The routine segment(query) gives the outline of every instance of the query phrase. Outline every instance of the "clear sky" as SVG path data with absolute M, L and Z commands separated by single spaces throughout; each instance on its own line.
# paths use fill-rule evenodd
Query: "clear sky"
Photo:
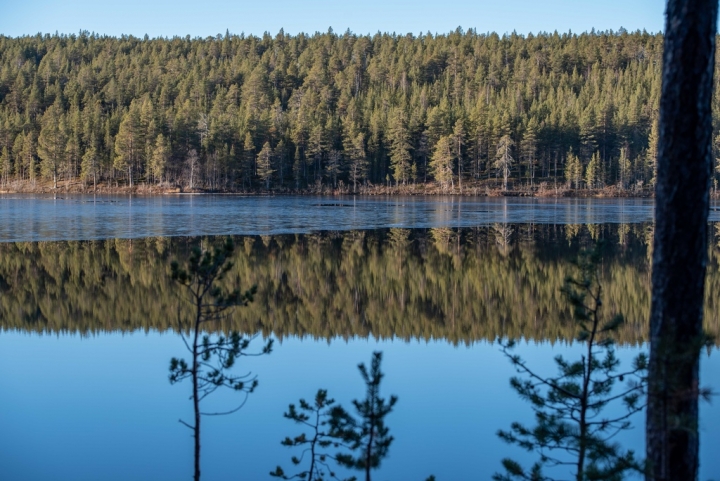
M 479 32 L 509 33 L 513 31 L 523 34 L 557 30 L 563 32 L 572 31 L 578 33 L 592 29 L 603 30 L 624 28 L 628 30 L 645 29 L 650 32 L 662 31 L 664 23 L 664 0 L 366 0 L 350 2 L 341 0 L 15 0 L 0 0 L 0 33 L 9 36 L 32 35 L 36 33 L 76 33 L 83 30 L 115 36 L 123 34 L 159 36 L 207 36 L 225 32 L 261 35 L 266 31 L 275 34 L 281 27 L 288 33 L 326 31 L 330 26 L 339 34 L 347 29 L 360 34 L 381 32 L 412 33 L 446 33 L 459 27 L 474 28 Z

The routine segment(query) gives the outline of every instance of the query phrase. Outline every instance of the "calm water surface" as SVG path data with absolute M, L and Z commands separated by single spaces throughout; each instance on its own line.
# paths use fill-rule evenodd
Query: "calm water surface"
M 652 203 L 644 200 L 408 199 L 314 198 L 304 197 L 246 198 L 233 196 L 86 197 L 0 196 L 0 380 L 3 403 L 0 418 L 0 480 L 175 480 L 192 478 L 192 438 L 177 419 L 190 417 L 189 384 L 170 385 L 166 379 L 169 358 L 185 354 L 181 338 L 173 331 L 174 293 L 165 273 L 170 259 L 184 257 L 191 245 L 220 241 L 209 235 L 236 235 L 235 270 L 240 281 L 259 285 L 256 302 L 235 316 L 232 327 L 278 339 L 272 355 L 244 361 L 240 370 L 256 372 L 261 385 L 241 411 L 228 417 L 206 418 L 203 425 L 203 480 L 264 479 L 279 464 L 291 472 L 290 456 L 298 453 L 279 445 L 282 438 L 301 432 L 282 416 L 288 404 L 324 388 L 344 406 L 364 394 L 356 364 L 369 361 L 373 350 L 385 352 L 383 393 L 399 395 L 398 405 L 387 421 L 395 440 L 375 479 L 382 480 L 423 480 L 432 473 L 440 480 L 487 479 L 500 468 L 500 458 L 512 457 L 528 465 L 535 458 L 497 440 L 494 433 L 516 421 L 532 421 L 529 406 L 517 398 L 507 383 L 514 372 L 493 341 L 496 336 L 526 337 L 517 351 L 543 372 L 551 373 L 555 354 L 578 355 L 565 307 L 557 292 L 576 252 L 600 238 L 608 242 L 602 274 L 612 309 L 626 313 L 629 322 L 620 333 L 619 355 L 625 364 L 642 349 L 648 305 L 647 243 L 651 236 Z M 702 480 L 720 479 L 720 462 L 714 454 L 720 444 L 720 415 L 713 403 L 702 405 Z M 714 350 L 701 361 L 703 383 L 719 390 L 720 357 Z M 720 332 L 720 310 L 711 294 L 708 302 L 707 329 Z M 642 452 L 643 419 L 620 442 Z M 217 394 L 209 405 L 221 409 L 234 401 L 231 393 Z M 720 286 L 717 262 L 710 262 L 708 285 Z

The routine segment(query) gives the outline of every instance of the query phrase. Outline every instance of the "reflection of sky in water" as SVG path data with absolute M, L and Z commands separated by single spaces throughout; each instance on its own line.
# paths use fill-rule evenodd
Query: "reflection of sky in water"
M 653 203 L 648 199 L 568 199 L 443 197 L 431 198 L 409 197 L 248 197 L 225 195 L 174 195 L 149 197 L 58 195 L 57 197 L 36 195 L 0 195 L 0 241 L 78 240 L 83 239 L 130 238 L 157 236 L 220 235 L 245 235 L 297 233 L 325 230 L 369 229 L 391 227 L 418 228 L 441 227 L 467 227 L 500 223 L 541 223 L 545 224 L 628 223 L 652 221 Z M 720 220 L 719 212 L 712 210 L 710 220 Z
M 514 372 L 495 345 L 481 343 L 471 347 L 455 347 L 445 342 L 377 342 L 372 340 L 320 341 L 290 339 L 278 344 L 272 355 L 243 361 L 242 366 L 258 374 L 260 386 L 240 412 L 229 416 L 203 419 L 203 479 L 270 479 L 267 475 L 278 463 L 289 469 L 292 450 L 278 444 L 285 435 L 300 434 L 295 424 L 281 417 L 288 404 L 302 397 L 310 398 L 318 388 L 327 388 L 331 396 L 344 404 L 364 394 L 356 364 L 369 361 L 372 350 L 385 351 L 383 395 L 398 394 L 399 403 L 387 421 L 396 440 L 376 480 L 422 480 L 433 473 L 441 480 L 486 479 L 500 468 L 500 458 L 507 456 L 527 462 L 531 459 L 519 449 L 500 442 L 494 431 L 530 417 L 530 408 L 509 389 L 508 379 Z M 147 479 L 160 480 L 190 479 L 192 471 L 192 441 L 189 431 L 177 422 L 180 417 L 190 417 L 189 384 L 170 386 L 166 378 L 169 359 L 184 352 L 180 338 L 169 334 L 96 335 L 92 337 L 36 335 L 4 332 L 0 337 L 0 363 L 3 367 L 3 408 L 0 413 L 0 479 L 107 480 Z M 720 416 L 714 405 L 702 404 L 702 480 L 718 476 L 720 463 L 713 451 L 720 443 Z M 577 347 L 523 344 L 517 349 L 532 365 L 547 373 L 555 353 L 577 353 Z M 720 355 L 703 356 L 703 382 L 718 390 L 716 378 L 705 373 L 720 371 Z M 643 432 L 641 416 L 634 430 L 622 438 L 625 446 L 641 447 Z M 625 365 L 636 350 L 624 347 L 618 351 Z M 229 397 L 218 394 L 207 404 L 219 407 Z
M 291 472 L 290 457 L 298 452 L 280 446 L 280 439 L 301 432 L 281 416 L 290 402 L 312 397 L 318 388 L 328 388 L 330 395 L 347 406 L 364 392 L 356 364 L 369 361 L 372 350 L 384 350 L 384 395 L 397 394 L 401 400 L 387 421 L 396 440 L 376 480 L 422 480 L 433 473 L 441 480 L 487 479 L 501 468 L 500 459 L 507 456 L 529 465 L 535 458 L 498 440 L 494 433 L 514 421 L 531 421 L 531 408 L 511 391 L 507 382 L 514 371 L 495 345 L 480 342 L 471 347 L 454 347 L 446 342 L 334 341 L 286 339 L 270 356 L 252 359 L 242 365 L 259 375 L 260 387 L 241 411 L 231 416 L 203 419 L 203 479 L 269 479 L 268 472 L 280 464 Z M 176 421 L 190 416 L 189 384 L 170 386 L 167 380 L 169 358 L 183 354 L 182 340 L 172 334 L 104 334 L 88 337 L 0 332 L 0 352 L 2 407 L 0 414 L 0 480 L 65 480 L 190 479 L 192 471 L 192 440 L 189 431 Z M 0 241 L 28 241 L 201 235 L 303 233 L 312 231 L 383 228 L 467 227 L 497 223 L 631 223 L 652 221 L 652 200 L 637 199 L 408 198 L 185 196 L 130 197 L 112 196 L 38 196 L 0 195 Z M 720 444 L 720 411 L 712 405 L 701 404 L 701 480 L 720 479 L 720 461 L 714 453 Z M 577 347 L 523 344 L 517 351 L 541 372 L 555 373 L 551 357 L 560 352 L 577 351 Z M 720 372 L 720 355 L 702 358 L 703 383 L 719 391 L 716 372 Z M 642 451 L 643 415 L 635 420 L 635 430 L 623 436 L 624 445 Z M 209 399 L 208 407 L 226 408 L 227 395 L 219 393 Z M 618 350 L 626 364 L 637 350 L 625 347 Z M 717 211 L 711 210 L 711 220 L 720 220 Z

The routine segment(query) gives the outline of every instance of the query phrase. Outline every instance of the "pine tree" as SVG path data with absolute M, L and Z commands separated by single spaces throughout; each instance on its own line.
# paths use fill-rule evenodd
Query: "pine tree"
M 411 163 L 412 157 L 410 153 L 411 148 L 409 131 L 407 127 L 405 114 L 402 109 L 397 109 L 394 114 L 390 122 L 389 130 L 390 152 L 390 163 L 394 179 L 398 183 L 406 184 L 410 177 Z
M 273 151 L 273 157 L 276 162 L 278 177 L 278 183 L 281 187 L 284 186 L 286 175 L 287 165 L 287 148 L 284 140 L 281 139 L 278 143 Z
M 251 133 L 246 131 L 243 142 L 243 148 L 240 171 L 242 178 L 242 183 L 244 188 L 252 188 L 252 180 L 255 173 L 255 148 Z
M 530 186 L 533 186 L 535 175 L 535 166 L 537 154 L 537 122 L 534 117 L 530 122 L 526 129 L 520 144 L 520 159 L 525 162 L 527 166 L 527 170 Z
M 323 160 L 328 148 L 326 133 L 322 125 L 318 124 L 313 127 L 309 136 L 307 152 L 309 158 L 313 159 L 312 167 L 314 171 L 315 182 L 321 182 L 323 166 Z
M 453 131 L 453 136 L 455 153 L 455 157 L 457 164 L 457 171 L 460 195 L 462 193 L 462 180 L 464 175 L 465 157 L 463 152 L 463 148 L 465 144 L 465 130 L 462 119 L 458 119 L 455 124 Z
M 12 169 L 12 160 L 9 151 L 7 147 L 3 147 L 0 153 L 0 185 L 5 186 L 9 182 L 10 176 Z
M 586 163 L 590 161 L 593 153 L 597 151 L 598 144 L 597 143 L 595 130 L 596 130 L 595 120 L 596 120 L 595 112 L 593 107 L 588 107 L 583 113 L 580 119 L 580 146 L 579 157 L 582 163 Z
M 437 143 L 434 150 L 430 164 L 431 171 L 435 180 L 441 184 L 444 191 L 453 183 L 453 175 L 452 166 L 454 161 L 453 148 L 453 139 L 449 136 L 442 136 Z
M 365 149 L 365 141 L 364 134 L 361 132 L 353 137 L 346 137 L 344 144 L 344 150 L 349 163 L 347 168 L 350 180 L 353 184 L 353 192 L 357 192 L 357 184 L 366 178 L 368 171 L 368 162 Z
M 27 170 L 23 163 L 23 159 L 22 155 L 23 145 L 25 141 L 25 134 L 22 132 L 17 135 L 13 144 L 12 153 L 13 165 L 13 169 L 16 179 L 20 181 L 25 180 L 25 176 L 27 175 Z
M 325 169 L 325 174 L 330 180 L 334 189 L 337 185 L 337 181 L 338 177 L 341 173 L 341 168 L 342 156 L 341 152 L 333 148 L 328 154 L 328 158 Z
M 303 163 L 300 151 L 299 145 L 295 150 L 294 159 L 292 167 L 293 177 L 295 181 L 295 185 L 296 191 L 300 189 L 301 182 L 303 175 Z
M 171 358 L 169 380 L 172 385 L 188 379 L 192 382 L 191 397 L 194 415 L 193 423 L 180 422 L 193 431 L 194 445 L 194 481 L 200 481 L 201 429 L 201 417 L 208 414 L 201 411 L 201 401 L 220 388 L 227 388 L 243 394 L 245 398 L 256 389 L 258 382 L 256 377 L 249 374 L 234 374 L 231 370 L 242 357 L 269 354 L 273 348 L 271 338 L 258 353 L 247 353 L 252 339 L 232 330 L 229 335 L 217 334 L 217 324 L 236 308 L 246 306 L 251 302 L 256 291 L 254 287 L 242 293 L 236 288 L 231 291 L 224 290 L 219 284 L 227 275 L 232 267 L 231 257 L 235 246 L 229 237 L 222 246 L 217 246 L 210 250 L 193 249 L 185 266 L 181 267 L 177 261 L 171 263 L 171 278 L 183 287 L 190 310 L 189 316 L 180 316 L 177 327 L 190 356 L 189 362 L 182 358 Z M 244 406 L 244 400 L 238 407 L 232 410 L 211 415 L 231 414 Z M 185 332 L 190 332 L 187 339 Z
M 351 451 L 358 451 L 357 455 L 342 453 L 336 454 L 336 461 L 343 466 L 364 471 L 366 481 L 371 481 L 371 471 L 379 467 L 382 461 L 387 455 L 394 438 L 389 435 L 389 429 L 385 424 L 385 417 L 391 413 L 398 399 L 395 395 L 388 400 L 380 397 L 380 384 L 384 375 L 380 370 L 382 358 L 382 352 L 374 352 L 369 371 L 363 362 L 358 367 L 366 386 L 366 398 L 352 401 L 359 418 L 355 418 L 344 412 L 334 414 L 331 420 L 331 429 L 334 436 L 343 440 Z
M 134 181 L 134 172 L 136 164 L 140 162 L 145 146 L 142 137 L 138 110 L 133 103 L 128 112 L 125 113 L 120 124 L 114 147 L 115 155 L 113 163 L 114 168 L 121 171 L 126 171 L 128 176 L 128 185 L 132 188 Z
M 37 151 L 36 138 L 33 131 L 24 136 L 22 150 L 20 154 L 22 159 L 22 163 L 28 174 L 30 181 L 34 183 L 37 175 L 37 164 L 36 157 Z
M 631 163 L 629 158 L 627 154 L 627 148 L 623 146 L 620 150 L 620 155 L 618 159 L 618 171 L 620 179 L 620 185 L 622 189 L 626 189 L 629 185 L 631 173 Z
M 650 182 L 651 186 L 655 186 L 656 182 L 657 164 L 658 146 L 659 132 L 658 130 L 659 126 L 657 118 L 652 124 L 648 140 L 648 147 L 646 155 L 646 167 L 650 172 Z
M 166 168 L 170 158 L 170 146 L 162 133 L 155 138 L 154 146 L 148 167 L 151 176 L 155 182 L 162 182 L 165 175 Z
M 579 158 L 570 150 L 566 156 L 565 171 L 565 179 L 572 187 L 573 183 L 575 189 L 579 189 L 582 176 L 582 165 Z
M 515 144 L 509 134 L 504 134 L 499 140 L 497 145 L 496 152 L 495 168 L 501 172 L 503 176 L 503 190 L 507 192 L 508 185 L 508 181 L 514 161 L 512 154 L 512 149 Z
M 288 410 L 283 416 L 310 430 L 310 436 L 303 433 L 292 438 L 287 437 L 280 443 L 287 447 L 300 447 L 304 448 L 300 457 L 292 456 L 293 465 L 298 466 L 305 461 L 309 464 L 308 468 L 292 476 L 286 475 L 283 469 L 279 466 L 269 475 L 287 480 L 297 478 L 309 481 L 322 481 L 331 479 L 338 479 L 333 469 L 329 466 L 328 460 L 335 461 L 335 456 L 329 452 L 329 448 L 333 447 L 337 448 L 339 440 L 332 431 L 331 426 L 334 417 L 347 415 L 339 405 L 335 405 L 335 401 L 327 396 L 327 390 L 317 390 L 313 404 L 300 398 L 299 409 L 291 403 Z M 344 481 L 351 481 L 354 477 Z
M 67 138 L 64 117 L 62 113 L 60 104 L 56 103 L 46 110 L 41 122 L 41 130 L 38 139 L 38 154 L 41 160 L 41 169 L 43 177 L 49 179 L 53 179 L 53 188 L 57 190 L 57 181 L 59 170 L 64 161 L 66 153 L 65 151 Z
M 92 177 L 93 185 L 93 191 L 97 191 L 97 179 L 99 172 L 99 157 L 97 151 L 94 146 L 91 146 L 85 153 L 82 158 L 81 165 L 81 177 L 84 181 Z
M 503 351 L 523 378 L 513 377 L 510 384 L 521 398 L 530 402 L 535 412 L 536 426 L 527 427 L 515 422 L 509 431 L 500 430 L 497 434 L 503 440 L 539 454 L 540 458 L 529 471 L 511 459 L 502 459 L 505 474 L 494 474 L 493 479 L 497 481 L 550 481 L 554 479 L 543 473 L 543 468 L 568 466 L 573 468 L 572 477 L 578 481 L 598 480 L 619 481 L 629 472 L 643 472 L 643 464 L 637 461 L 632 450 L 627 451 L 611 441 L 618 433 L 631 428 L 630 417 L 645 408 L 642 400 L 646 384 L 647 354 L 639 354 L 628 370 L 618 373 L 620 362 L 615 355 L 613 335 L 624 321 L 622 316 L 607 317 L 602 314 L 602 287 L 599 282 L 597 266 L 601 259 L 598 247 L 590 253 L 582 255 L 576 264 L 578 275 L 567 279 L 563 291 L 574 310 L 574 316 L 580 331 L 576 340 L 584 346 L 584 353 L 578 361 L 568 361 L 562 355 L 555 358 L 558 369 L 557 376 L 545 376 L 536 372 L 527 362 L 511 352 L 515 345 L 514 340 L 503 344 Z M 608 415 L 603 412 L 608 406 L 618 402 L 624 405 L 624 413 Z M 618 381 L 627 383 L 622 388 L 615 388 Z
M 195 188 L 200 172 L 200 159 L 198 153 L 195 149 L 190 149 L 187 155 L 186 160 L 187 178 L 188 176 L 189 189 L 192 190 Z
M 260 179 L 265 185 L 266 190 L 270 189 L 271 178 L 275 171 L 272 167 L 272 150 L 269 142 L 265 142 L 265 143 L 257 156 L 257 174 Z
M 595 152 L 592 156 L 591 159 L 586 168 L 585 177 L 585 181 L 588 188 L 591 189 L 601 187 L 601 169 L 599 152 Z

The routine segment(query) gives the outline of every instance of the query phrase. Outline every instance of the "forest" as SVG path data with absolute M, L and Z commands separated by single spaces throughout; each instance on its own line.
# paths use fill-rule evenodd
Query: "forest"
M 308 336 L 324 339 L 362 337 L 409 339 L 444 339 L 454 343 L 493 341 L 500 336 L 542 341 L 571 341 L 577 334 L 571 308 L 561 292 L 567 276 L 574 274 L 572 262 L 581 250 L 602 239 L 606 245 L 600 272 L 607 316 L 622 313 L 627 320 L 617 333 L 619 343 L 647 342 L 650 297 L 649 246 L 653 233 L 651 224 L 592 225 L 495 225 L 470 229 L 391 229 L 375 231 L 324 232 L 316 234 L 236 237 L 232 269 L 223 282 L 245 289 L 257 285 L 256 300 L 221 323 L 221 329 L 277 336 Z M 170 261 L 186 258 L 192 247 L 223 243 L 223 238 L 158 238 L 93 241 L 0 243 L 0 328 L 44 333 L 75 332 L 86 334 L 104 331 L 177 330 L 178 286 L 170 277 Z M 720 307 L 713 293 L 720 289 L 720 231 L 715 230 L 708 267 L 705 324 L 709 335 L 720 335 Z
M 599 191 L 648 195 L 654 183 L 663 35 L 624 31 L 500 35 L 459 29 L 447 34 L 338 34 L 332 31 L 310 35 L 221 35 L 205 38 L 106 37 L 86 32 L 70 35 L 0 36 L 0 189 L 5 191 L 107 188 L 147 189 L 156 188 L 224 192 L 365 192 L 374 187 L 405 189 L 430 186 L 444 193 L 486 193 L 490 191 L 562 192 Z M 713 103 L 716 108 L 720 97 L 716 88 Z

